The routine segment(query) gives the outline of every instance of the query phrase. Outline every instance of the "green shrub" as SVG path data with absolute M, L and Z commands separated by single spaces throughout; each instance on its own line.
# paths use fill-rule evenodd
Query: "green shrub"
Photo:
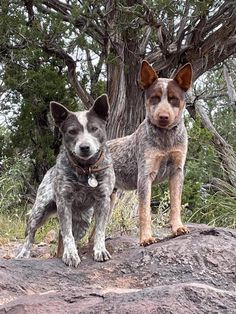
M 14 157 L 16 158 L 6 158 L 1 160 L 1 166 L 2 170 L 0 174 L 0 214 L 8 214 L 12 213 L 22 215 L 22 208 L 25 209 L 26 207 L 26 201 L 24 201 L 24 197 L 26 190 L 24 179 L 29 174 L 30 168 L 30 164 L 27 158 L 23 158 L 19 156 Z M 18 212 L 20 208 L 20 212 Z

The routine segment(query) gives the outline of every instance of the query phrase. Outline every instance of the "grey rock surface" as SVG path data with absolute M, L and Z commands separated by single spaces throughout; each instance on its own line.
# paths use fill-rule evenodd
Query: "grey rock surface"
M 86 246 L 79 251 L 82 261 L 77 269 L 67 267 L 57 258 L 33 258 L 26 260 L 17 260 L 0 258 L 0 313 L 34 313 L 146 313 L 164 313 L 168 314 L 189 313 L 236 313 L 236 231 L 228 229 L 208 227 L 204 225 L 189 225 L 190 233 L 176 238 L 164 238 L 159 242 L 145 248 L 138 246 L 138 239 L 126 236 L 118 237 L 107 240 L 107 246 L 112 253 L 112 260 L 103 263 L 93 262 L 91 248 Z

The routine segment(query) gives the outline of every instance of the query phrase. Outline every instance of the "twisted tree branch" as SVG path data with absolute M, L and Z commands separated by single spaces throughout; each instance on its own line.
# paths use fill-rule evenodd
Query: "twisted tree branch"
M 64 61 L 68 69 L 68 77 L 71 84 L 74 87 L 77 94 L 80 98 L 84 104 L 85 108 L 90 108 L 92 105 L 94 101 L 92 97 L 90 95 L 82 86 L 79 82 L 77 78 L 76 69 L 76 63 L 71 56 L 62 49 L 61 48 L 45 45 L 42 47 L 44 51 L 54 56 L 55 56 Z

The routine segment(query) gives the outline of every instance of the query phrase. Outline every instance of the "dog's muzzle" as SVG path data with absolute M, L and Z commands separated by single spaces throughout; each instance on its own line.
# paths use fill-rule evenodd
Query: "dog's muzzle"
M 85 159 L 87 159 L 91 157 L 92 157 L 93 153 L 91 150 L 90 144 L 88 143 L 82 143 L 81 145 L 80 143 L 79 150 L 79 154 L 78 154 L 79 156 L 78 157 Z

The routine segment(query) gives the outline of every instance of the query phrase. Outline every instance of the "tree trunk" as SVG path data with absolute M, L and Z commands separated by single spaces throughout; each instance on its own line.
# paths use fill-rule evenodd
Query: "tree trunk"
M 145 117 L 144 94 L 138 84 L 139 69 L 142 60 L 139 49 L 140 47 L 139 37 L 135 31 L 126 30 L 122 32 L 116 31 L 115 35 L 107 41 L 107 50 L 108 56 L 113 56 L 113 61 L 107 64 L 107 89 L 111 107 L 111 112 L 108 127 L 108 138 L 110 139 L 124 136 L 133 133 Z M 114 9 L 110 14 L 109 23 L 113 28 L 116 26 L 117 10 Z M 132 0 L 128 2 L 128 6 L 131 6 L 137 2 Z M 110 1 L 109 5 L 114 5 L 113 1 Z
M 108 136 L 110 139 L 124 136 L 133 133 L 142 121 L 145 115 L 144 96 L 142 91 L 138 85 L 138 78 L 140 63 L 139 58 L 134 56 L 131 51 L 124 47 L 125 46 L 122 42 L 122 47 L 119 47 L 120 54 L 118 60 L 115 64 L 109 64 L 107 69 L 108 75 L 108 94 L 111 105 L 111 113 L 108 128 Z

